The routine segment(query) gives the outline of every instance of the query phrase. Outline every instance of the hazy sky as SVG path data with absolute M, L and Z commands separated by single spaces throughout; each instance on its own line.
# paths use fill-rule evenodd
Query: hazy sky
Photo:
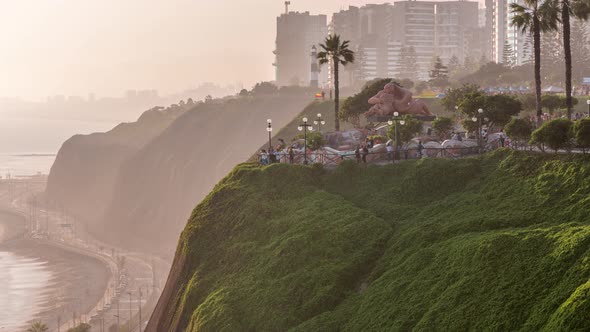
M 100 96 L 121 95 L 125 89 L 159 89 L 162 94 L 179 91 L 209 81 L 224 84 L 242 82 L 247 88 L 256 81 L 273 79 L 274 75 L 272 51 L 274 47 L 276 16 L 284 11 L 284 0 L 0 0 L 0 96 L 17 96 L 36 99 L 55 94 L 84 95 L 93 92 Z M 291 10 L 330 14 L 351 5 L 385 2 L 365 0 L 292 0 Z

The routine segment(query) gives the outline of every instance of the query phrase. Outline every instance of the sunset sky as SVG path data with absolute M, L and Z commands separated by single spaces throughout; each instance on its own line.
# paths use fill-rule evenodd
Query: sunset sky
M 276 18 L 285 8 L 282 0 L 12 0 L 0 0 L 0 97 L 17 96 L 27 99 L 42 99 L 49 95 L 59 94 L 84 96 L 91 92 L 101 96 L 119 96 L 127 89 L 158 89 L 163 94 L 180 91 L 207 81 L 223 84 L 243 83 L 246 88 L 259 80 L 272 80 L 275 72 L 272 68 Z M 384 2 L 365 0 L 292 0 L 291 10 L 329 14 L 352 5 Z

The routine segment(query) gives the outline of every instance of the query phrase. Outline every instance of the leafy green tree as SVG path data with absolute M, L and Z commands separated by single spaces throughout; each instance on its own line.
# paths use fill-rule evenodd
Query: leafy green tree
M 47 325 L 39 321 L 37 321 L 33 323 L 32 324 L 27 330 L 27 332 L 44 332 L 49 331 L 49 329 Z
M 479 126 L 478 122 L 473 122 L 471 118 L 465 118 L 467 119 L 463 119 L 461 122 L 462 127 L 468 132 L 477 134 L 478 126 Z
M 502 75 L 509 71 L 510 69 L 501 63 L 490 62 L 480 66 L 478 70 L 462 78 L 461 78 L 460 82 L 464 84 L 479 84 L 489 86 L 495 86 L 500 84 Z
M 542 101 L 542 107 L 546 109 L 551 114 L 553 114 L 556 109 L 559 109 L 562 105 L 562 98 L 559 97 L 561 96 L 551 94 L 547 94 L 542 96 L 541 103 Z
M 471 84 L 465 84 L 458 88 L 451 88 L 446 91 L 446 96 L 441 99 L 441 104 L 447 111 L 454 112 L 459 104 L 464 98 L 467 94 L 480 91 L 480 89 L 477 85 Z
M 404 115 L 401 120 L 404 121 L 404 124 L 398 123 L 397 126 L 395 124 L 390 127 L 388 131 L 388 137 L 395 141 L 396 137 L 396 126 L 398 131 L 397 141 L 397 145 L 400 146 L 408 142 L 422 131 L 423 124 L 422 121 L 416 119 L 409 115 Z
M 270 82 L 261 82 L 256 84 L 252 90 L 252 95 L 259 96 L 276 94 L 278 91 L 278 87 L 274 84 Z
M 523 94 L 519 95 L 519 100 L 521 101 L 522 105 L 524 111 L 535 111 L 536 109 L 536 99 L 535 95 L 530 93 L 525 93 L 527 94 Z
M 533 128 L 532 124 L 528 120 L 520 118 L 513 118 L 504 128 L 505 133 L 512 139 L 516 146 L 523 144 L 529 141 L 531 137 L 531 135 Z
M 325 145 L 325 141 L 322 134 L 316 131 L 312 132 L 308 132 L 307 135 L 307 146 L 309 150 L 313 151 L 317 150 Z M 304 134 L 300 133 L 293 139 L 302 139 L 304 138 Z
M 568 119 L 563 119 L 556 119 L 546 122 L 538 129 L 532 133 L 531 144 L 537 144 L 544 152 L 544 146 L 547 146 L 556 152 L 560 149 L 569 149 L 571 146 L 573 135 L 573 122 Z
M 582 148 L 584 154 L 588 148 L 590 148 L 590 118 L 585 118 L 579 120 L 575 122 L 573 129 L 573 133 L 576 143 L 578 147 Z
M 344 100 L 339 114 L 341 119 L 345 121 L 355 123 L 355 125 L 359 125 L 359 117 L 368 110 L 371 106 L 368 102 L 368 100 L 384 88 L 384 86 L 393 81 L 390 79 L 376 79 L 366 83 L 362 90 L 358 93 Z
M 522 103 L 515 96 L 499 94 L 501 95 L 491 95 L 485 97 L 484 117 L 488 117 L 490 125 L 504 126 L 513 118 L 511 117 L 518 115 L 522 110 Z
M 340 106 L 339 71 L 339 67 L 340 65 L 344 66 L 355 61 L 355 56 L 353 51 L 349 47 L 349 41 L 341 41 L 340 36 L 338 35 L 331 35 L 319 46 L 324 50 L 317 54 L 320 65 L 331 63 L 332 67 L 333 80 L 335 96 L 335 131 L 340 131 L 340 123 L 339 110 Z
M 536 111 L 539 123 L 542 114 L 541 99 L 541 43 L 541 32 L 555 30 L 557 17 L 554 1 L 524 0 L 524 6 L 513 2 L 510 5 L 512 16 L 511 24 L 523 32 L 523 34 L 529 33 L 533 35 L 534 61 L 535 88 L 536 98 Z
M 432 123 L 432 127 L 435 133 L 441 141 L 442 140 L 447 139 L 450 135 L 451 131 L 452 133 L 454 123 L 452 119 L 447 117 L 437 117 Z
M 567 107 L 567 98 L 563 96 L 548 94 L 542 96 L 542 106 L 549 111 L 549 113 L 553 114 L 555 110 L 562 109 L 566 109 Z M 573 97 L 572 102 L 573 105 L 577 105 L 578 101 L 575 97 L 574 99 Z

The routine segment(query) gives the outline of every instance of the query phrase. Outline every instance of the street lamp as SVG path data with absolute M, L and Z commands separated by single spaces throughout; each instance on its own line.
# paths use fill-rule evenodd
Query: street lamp
M 128 327 L 129 331 L 132 331 L 132 312 L 133 314 L 132 307 L 132 293 L 133 292 L 129 291 L 127 293 L 129 296 L 129 322 Z
M 587 100 L 588 108 L 588 117 L 590 117 L 590 99 Z
M 389 126 L 395 125 L 394 129 L 395 131 L 395 135 L 394 139 L 395 141 L 394 146 L 395 144 L 395 151 L 394 158 L 395 160 L 395 155 L 399 149 L 398 141 L 398 130 L 397 125 L 399 121 L 400 125 L 405 125 L 405 121 L 399 117 L 399 111 L 398 113 L 397 111 L 392 114 L 394 115 L 392 119 L 388 121 Z
M 317 118 L 314 122 L 314 124 L 318 126 L 318 132 L 322 133 L 321 132 L 321 126 L 324 125 L 325 125 L 325 121 L 322 118 L 322 114 L 320 113 L 317 114 Z
M 272 131 L 272 121 L 271 119 L 267 119 L 267 127 L 269 142 L 269 153 L 272 147 L 271 137 Z
M 307 157 L 307 131 L 313 131 L 313 128 L 311 124 L 308 124 L 308 119 L 309 118 L 305 117 L 302 119 L 302 123 L 298 126 L 298 130 L 300 131 L 304 131 L 304 164 L 306 165 L 308 164 Z
M 479 153 L 481 153 L 482 145 L 482 132 L 481 134 L 482 128 L 482 119 L 484 110 L 481 108 L 477 110 L 477 112 L 476 116 L 472 117 L 472 121 L 475 123 L 478 123 L 478 129 L 477 136 Z

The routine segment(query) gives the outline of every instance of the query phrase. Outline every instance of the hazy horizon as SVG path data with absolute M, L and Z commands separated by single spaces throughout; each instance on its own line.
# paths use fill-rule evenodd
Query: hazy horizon
M 202 82 L 213 82 L 219 84 L 234 84 L 241 82 L 246 88 L 259 80 L 272 80 L 274 75 L 273 53 L 276 29 L 275 17 L 284 11 L 283 0 L 262 0 L 245 3 L 236 1 L 140 0 L 69 1 L 65 0 L 45 1 L 24 0 L 16 2 L 3 1 L 0 16 L 0 45 L 3 56 L 0 66 L 3 78 L 0 84 L 0 96 L 36 99 L 58 94 L 75 95 L 119 95 L 127 89 L 158 89 L 163 95 L 196 86 Z M 291 9 L 295 11 L 310 11 L 314 13 L 327 13 L 338 10 L 347 4 L 355 5 L 372 2 L 353 0 L 343 2 L 335 0 L 316 2 L 309 0 L 293 0 Z M 245 6 L 249 7 L 248 15 L 243 15 Z
M 29 100 L 40 100 L 52 95 L 77 95 L 118 96 L 128 89 L 157 89 L 162 94 L 173 93 L 195 87 L 204 81 L 223 85 L 239 83 L 248 88 L 258 81 L 274 79 L 273 54 L 276 30 L 276 17 L 284 11 L 284 0 L 258 0 L 246 3 L 238 1 L 138 0 L 115 1 L 65 0 L 44 1 L 22 0 L 17 2 L 2 1 L 0 9 L 0 50 L 2 57 L 0 68 L 4 78 L 0 82 L 0 97 L 17 97 Z M 367 0 L 325 0 L 320 2 L 309 0 L 293 0 L 290 11 L 309 11 L 313 14 L 330 14 L 353 5 L 386 2 Z M 243 15 L 245 5 L 248 9 L 248 15 Z

